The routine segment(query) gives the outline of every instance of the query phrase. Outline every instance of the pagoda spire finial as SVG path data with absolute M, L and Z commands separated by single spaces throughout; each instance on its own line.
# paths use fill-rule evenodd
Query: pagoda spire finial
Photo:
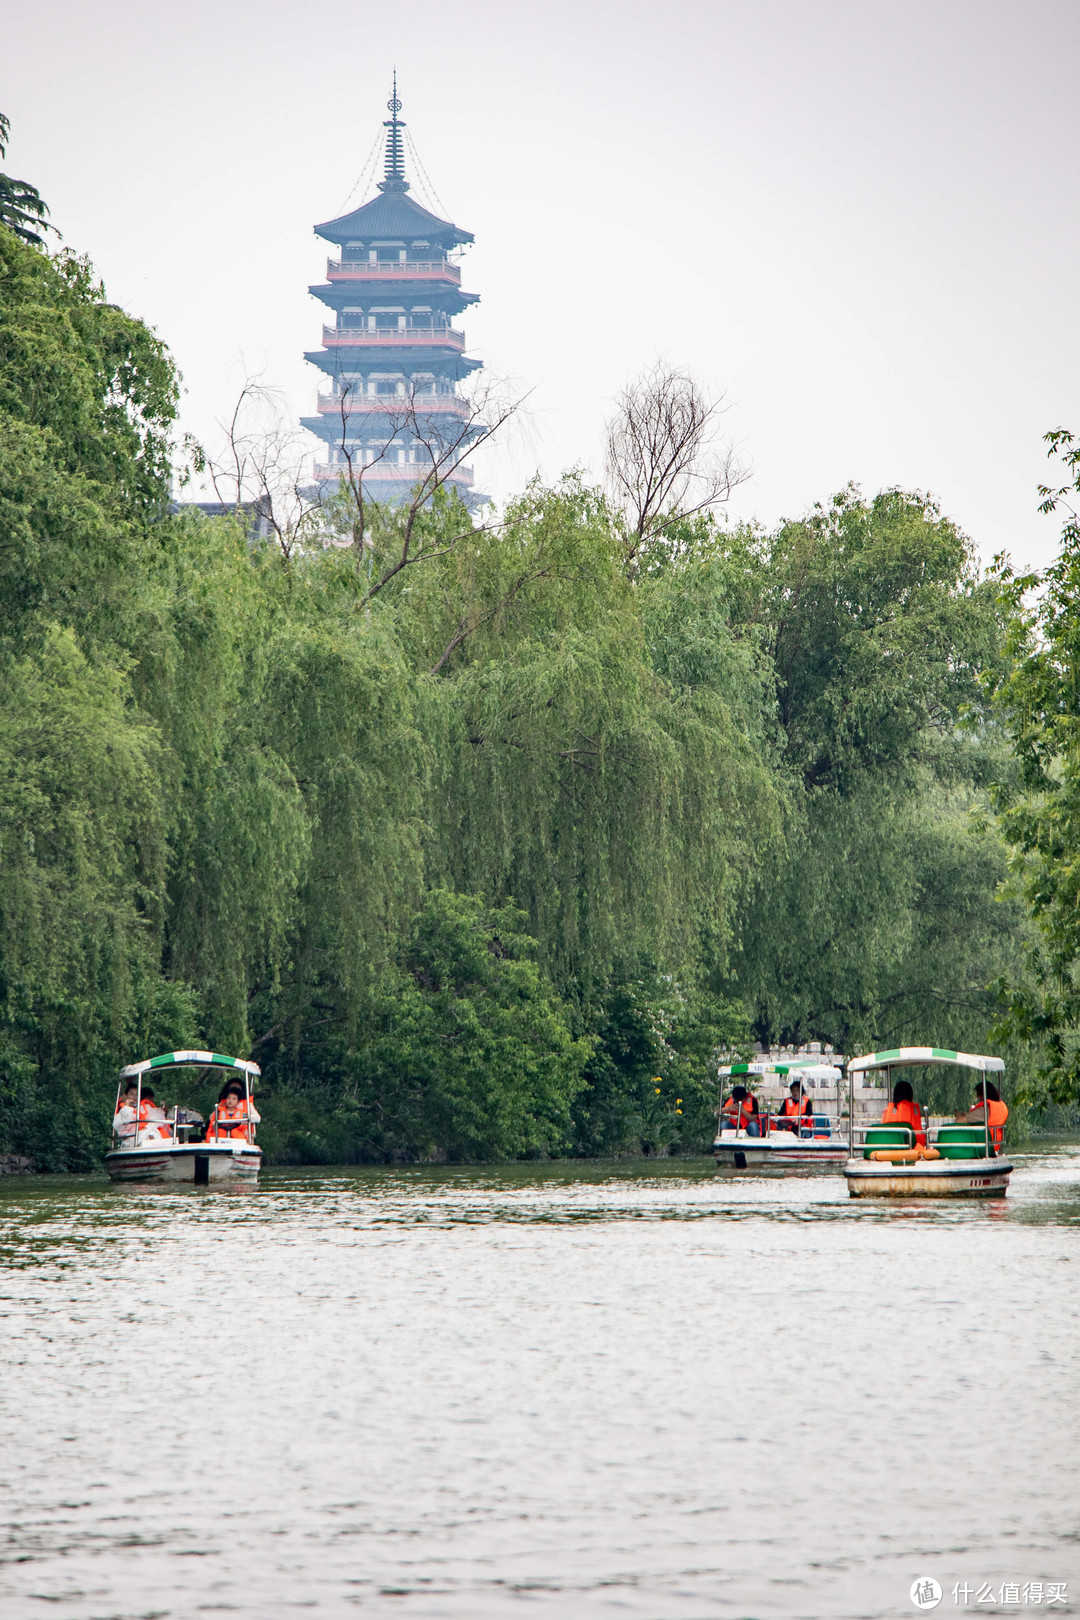
M 404 121 L 399 118 L 402 104 L 398 97 L 395 66 L 393 77 L 392 95 L 387 105 L 392 117 L 383 122 L 388 131 L 385 156 L 384 178 L 378 185 L 379 190 L 384 192 L 407 191 L 409 187 L 404 171 L 402 131 L 405 127 Z

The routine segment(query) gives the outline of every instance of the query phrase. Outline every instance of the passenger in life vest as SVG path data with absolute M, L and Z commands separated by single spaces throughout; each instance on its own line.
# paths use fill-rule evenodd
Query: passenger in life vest
M 809 1135 L 813 1135 L 813 1108 L 811 1100 L 803 1095 L 802 1083 L 796 1080 L 789 1085 L 790 1096 L 783 1100 L 776 1123 L 776 1128 Z
M 761 1136 L 761 1129 L 757 1099 L 744 1085 L 736 1085 L 733 1089 L 731 1095 L 721 1108 L 721 1129 L 745 1129 L 748 1136 Z
M 136 1130 L 136 1123 L 138 1115 L 137 1105 L 138 1093 L 136 1084 L 132 1081 L 125 1088 L 114 1116 L 113 1131 L 122 1140 L 128 1140 L 134 1137 Z
M 886 1107 L 882 1116 L 882 1124 L 901 1124 L 909 1126 L 913 1131 L 916 1145 L 926 1147 L 926 1136 L 919 1107 L 915 1102 L 911 1083 L 905 1080 L 898 1080 L 893 1087 L 892 1102 Z
M 956 1116 L 958 1123 L 969 1123 L 979 1125 L 989 1124 L 991 1141 L 996 1147 L 1004 1144 L 1004 1128 L 1009 1112 L 1007 1106 L 1001 1099 L 997 1087 L 991 1082 L 984 1080 L 977 1083 L 975 1104 L 967 1113 Z
M 120 1106 L 114 1116 L 113 1129 L 122 1140 L 134 1137 L 137 1129 L 139 1143 L 171 1138 L 171 1127 L 164 1109 L 156 1102 L 152 1086 L 143 1086 L 140 1099 L 139 1089 L 134 1081 L 125 1088 Z
M 242 1084 L 235 1080 L 229 1082 L 221 1091 L 218 1102 L 210 1117 L 206 1133 L 206 1141 L 249 1138 L 249 1126 L 259 1122 L 260 1117 L 253 1105 L 247 1102 Z

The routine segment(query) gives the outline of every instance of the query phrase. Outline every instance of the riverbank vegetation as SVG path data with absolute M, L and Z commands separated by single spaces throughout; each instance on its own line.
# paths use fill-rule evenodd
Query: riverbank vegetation
M 1020 608 L 1011 584 L 979 573 L 968 539 L 919 492 L 845 490 L 774 531 L 723 523 L 681 483 L 644 509 L 631 476 L 607 495 L 576 473 L 552 488 L 531 485 L 493 525 L 474 520 L 444 486 L 409 512 L 364 505 L 362 533 L 347 501 L 301 529 L 253 537 L 249 512 L 215 518 L 170 503 L 177 382 L 170 356 L 149 329 L 110 304 L 87 263 L 0 232 L 0 1147 L 56 1169 L 100 1162 L 117 1065 L 155 1051 L 196 1044 L 252 1057 L 264 1068 L 265 1147 L 289 1161 L 495 1157 L 699 1148 L 711 1137 L 717 1051 L 816 1039 L 844 1050 L 920 1039 L 985 1050 L 1000 1009 L 994 985 L 1028 982 L 1031 926 L 989 798 L 1032 783 L 1030 757 L 1016 765 L 992 705 Z M 1006 830 L 1021 849 L 1039 842 L 1015 809 Z M 1004 1037 L 1019 1051 L 1036 1015 Z

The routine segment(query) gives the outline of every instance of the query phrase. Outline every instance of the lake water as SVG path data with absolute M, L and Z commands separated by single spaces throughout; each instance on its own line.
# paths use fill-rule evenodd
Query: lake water
M 1080 1611 L 1080 1149 L 1059 1147 L 1019 1157 L 1008 1200 L 950 1205 L 852 1202 L 835 1172 L 718 1174 L 710 1161 L 450 1169 L 270 1171 L 255 1190 L 113 1188 L 98 1178 L 9 1178 L 0 1186 L 2 1615 L 80 1620 L 211 1615 L 573 1620 L 821 1620 L 912 1615 L 911 1582 L 933 1576 L 946 1591 L 937 1615 Z M 1068 1584 L 1068 1608 L 1046 1602 L 1047 1583 Z M 1000 1600 L 1011 1581 L 1027 1600 Z

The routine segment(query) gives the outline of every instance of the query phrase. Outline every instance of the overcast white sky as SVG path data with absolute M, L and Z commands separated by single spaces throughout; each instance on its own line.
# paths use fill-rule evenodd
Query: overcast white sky
M 602 422 L 620 385 L 659 355 L 688 366 L 731 401 L 726 425 L 755 471 L 731 510 L 770 523 L 855 480 L 868 492 L 893 484 L 932 491 L 988 556 L 1004 547 L 1025 565 L 1049 560 L 1060 525 L 1036 514 L 1035 486 L 1047 473 L 1041 434 L 1060 423 L 1080 431 L 1076 153 L 1080 147 L 1080 4 L 1075 0 L 508 0 L 409 1 L 189 0 L 173 6 L 139 0 L 4 0 L 0 106 L 13 120 L 7 170 L 38 184 L 68 245 L 90 253 L 115 300 L 149 321 L 173 349 L 185 378 L 184 426 L 210 442 L 248 370 L 283 390 L 294 417 L 311 408 L 319 377 L 301 358 L 317 342 L 323 308 L 307 295 L 327 254 L 310 227 L 341 211 L 379 129 L 395 62 L 409 130 L 450 217 L 476 234 L 463 281 L 482 301 L 463 318 L 471 352 L 533 390 L 529 431 L 479 470 L 483 486 L 504 496 L 538 468 L 549 479 L 576 462 L 598 469 Z

